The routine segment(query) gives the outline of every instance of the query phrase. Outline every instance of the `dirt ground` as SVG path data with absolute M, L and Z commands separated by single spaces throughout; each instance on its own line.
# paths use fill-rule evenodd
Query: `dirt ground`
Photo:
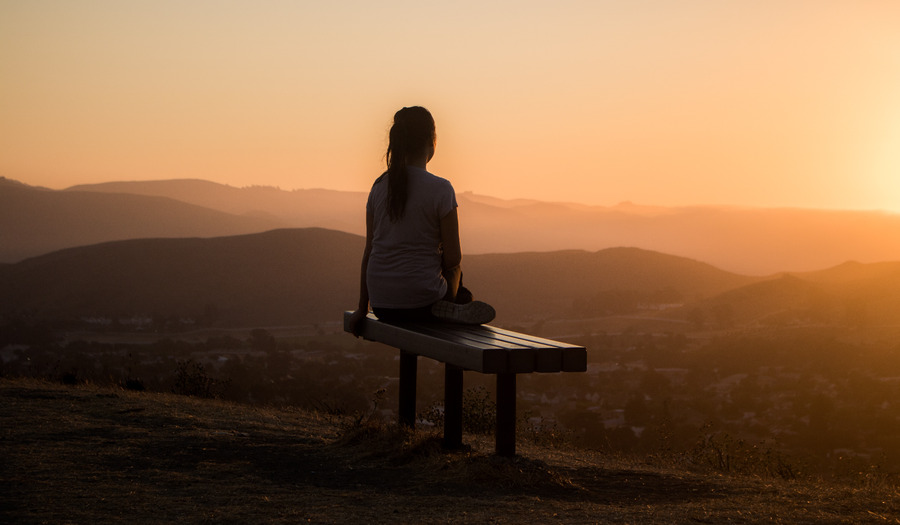
M 866 489 L 823 485 L 806 481 L 780 481 L 666 469 L 577 450 L 541 447 L 520 439 L 516 458 L 494 457 L 490 437 L 463 436 L 467 446 L 464 451 L 442 451 L 439 436 L 382 426 L 354 425 L 352 421 L 288 409 L 263 408 L 171 395 L 82 386 L 70 386 L 24 379 L 0 379 L 0 523 L 199 523 L 677 523 L 900 523 L 900 497 L 895 488 Z

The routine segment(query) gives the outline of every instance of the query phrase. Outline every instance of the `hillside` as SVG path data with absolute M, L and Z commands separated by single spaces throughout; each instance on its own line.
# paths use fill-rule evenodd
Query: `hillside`
M 747 208 L 716 206 L 666 207 L 622 203 L 614 206 L 593 206 L 525 200 L 506 200 L 460 191 L 457 196 L 460 206 L 460 229 L 465 254 L 540 252 L 576 249 L 591 252 L 618 246 L 632 246 L 707 262 L 717 267 L 742 274 L 763 275 L 786 271 L 812 271 L 854 260 L 869 263 L 900 259 L 900 244 L 884 240 L 900 238 L 900 215 L 876 211 L 773 208 Z M 269 187 L 235 188 L 206 181 L 174 180 L 168 181 L 119 182 L 76 186 L 71 190 L 122 193 L 165 197 L 232 214 L 268 217 L 290 227 L 323 227 L 363 235 L 365 193 L 321 190 L 285 191 Z
M 278 219 L 239 216 L 163 197 L 138 195 L 72 191 L 66 192 L 35 188 L 4 179 L 0 183 L 0 262 L 13 262 L 65 248 L 93 244 L 106 241 L 156 237 L 210 237 L 264 231 L 284 225 Z
M 694 306 L 708 311 L 718 324 L 725 326 L 756 324 L 778 325 L 791 324 L 837 325 L 864 328 L 900 325 L 900 262 L 888 262 L 869 264 L 851 262 L 814 272 L 788 274 L 738 287 L 700 301 Z
M 355 307 L 358 291 L 358 274 L 363 245 L 362 237 L 324 229 L 294 229 L 220 238 L 148 239 L 113 242 L 63 250 L 0 268 L 0 313 L 28 312 L 50 317 L 125 317 L 136 315 L 188 316 L 217 323 L 280 325 L 312 324 L 339 320 L 341 311 Z M 530 318 L 559 318 L 571 315 L 576 300 L 607 289 L 624 289 L 650 293 L 663 289 L 690 298 L 712 295 L 756 280 L 725 272 L 699 262 L 638 249 L 611 249 L 593 253 L 577 251 L 467 256 L 464 262 L 465 284 L 498 309 L 498 323 Z
M 189 318 L 205 326 L 268 326 L 333 323 L 356 304 L 359 264 L 363 243 L 362 237 L 336 231 L 312 228 L 275 230 L 256 234 L 208 238 L 142 239 L 111 242 L 62 250 L 0 267 L 0 314 L 74 319 L 96 317 L 118 318 L 141 317 Z M 497 324 L 504 325 L 631 314 L 697 323 L 697 311 L 702 311 L 705 325 L 724 328 L 754 324 L 810 323 L 864 326 L 900 324 L 900 263 L 850 263 L 818 271 L 761 278 L 734 274 L 691 259 L 634 248 L 613 248 L 595 252 L 577 251 L 468 255 L 464 261 L 464 283 L 481 299 L 492 303 L 498 310 Z M 665 305 L 666 312 L 653 313 L 659 305 Z
M 148 239 L 121 241 L 68 249 L 23 261 L 0 269 L 0 309 L 4 312 L 24 312 L 50 317 L 121 317 L 159 315 L 200 319 L 213 324 L 312 324 L 339 318 L 339 312 L 354 304 L 358 288 L 358 268 L 363 246 L 362 238 L 344 233 L 318 229 L 276 230 L 260 234 L 218 238 Z
M 197 179 L 181 179 L 177 180 L 116 182 L 72 186 L 65 191 L 114 193 L 164 197 L 236 215 L 262 217 L 293 227 L 319 227 L 355 233 L 364 234 L 364 210 L 366 194 L 361 192 L 345 192 L 321 189 L 286 191 L 266 186 L 255 186 L 239 188 Z
M 668 292 L 678 298 L 673 302 L 684 302 L 714 295 L 759 280 L 755 278 L 734 274 L 694 260 L 635 248 L 611 248 L 592 253 L 574 250 L 542 253 L 493 254 L 466 256 L 464 262 L 464 281 L 478 296 L 497 305 L 498 310 L 515 318 L 561 318 L 583 315 L 576 310 L 580 300 L 588 300 L 597 293 L 611 290 L 630 291 L 652 295 L 658 292 Z
M 390 428 L 355 426 L 347 419 L 294 410 L 263 408 L 186 397 L 83 386 L 71 387 L 39 381 L 0 379 L 0 455 L 0 522 L 183 522 L 446 523 L 450 522 L 497 523 L 758 523 L 886 523 L 900 514 L 896 493 L 885 487 L 865 489 L 717 474 L 679 464 L 678 458 L 649 457 L 634 461 L 563 447 L 545 448 L 519 438 L 519 457 L 508 459 L 493 457 L 487 437 L 464 436 L 470 450 L 453 453 L 440 450 L 437 437 L 423 433 L 404 435 Z

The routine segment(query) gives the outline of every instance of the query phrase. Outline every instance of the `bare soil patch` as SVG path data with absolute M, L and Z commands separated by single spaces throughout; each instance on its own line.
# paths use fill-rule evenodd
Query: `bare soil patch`
M 578 450 L 541 447 L 520 439 L 518 458 L 494 457 L 491 438 L 465 436 L 466 450 L 454 452 L 441 450 L 439 436 L 374 425 L 353 425 L 347 420 L 289 409 L 264 408 L 172 395 L 82 386 L 68 386 L 26 379 L 0 379 L 0 523 L 188 522 L 441 523 L 900 523 L 900 495 L 892 488 L 852 488 L 801 481 L 786 482 L 662 468 Z

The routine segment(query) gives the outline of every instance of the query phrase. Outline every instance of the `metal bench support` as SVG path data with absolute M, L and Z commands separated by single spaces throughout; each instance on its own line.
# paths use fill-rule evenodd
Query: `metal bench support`
M 419 356 L 401 350 L 400 355 L 399 386 L 399 424 L 412 428 L 414 428 L 416 419 L 417 357 Z
M 495 436 L 496 444 L 495 448 L 498 455 L 510 457 L 515 455 L 516 408 L 516 373 L 499 373 L 496 378 L 496 431 Z
M 444 446 L 449 449 L 459 449 L 462 445 L 462 435 L 463 369 L 450 364 L 445 364 L 444 405 Z

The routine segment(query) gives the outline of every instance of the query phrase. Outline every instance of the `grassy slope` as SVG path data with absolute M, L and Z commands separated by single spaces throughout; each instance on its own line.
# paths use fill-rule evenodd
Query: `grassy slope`
M 505 459 L 492 456 L 490 440 L 465 436 L 470 448 L 464 452 L 441 452 L 437 437 L 423 434 L 405 435 L 396 430 L 361 427 L 349 432 L 339 421 L 304 412 L 260 408 L 178 396 L 96 388 L 89 386 L 72 387 L 31 380 L 0 380 L 0 522 L 172 522 L 176 521 L 283 522 L 467 522 L 686 523 L 757 522 L 782 523 L 895 522 L 900 513 L 900 497 L 894 489 L 862 490 L 699 473 L 660 468 L 577 451 L 538 447 L 520 439 L 519 458 Z

